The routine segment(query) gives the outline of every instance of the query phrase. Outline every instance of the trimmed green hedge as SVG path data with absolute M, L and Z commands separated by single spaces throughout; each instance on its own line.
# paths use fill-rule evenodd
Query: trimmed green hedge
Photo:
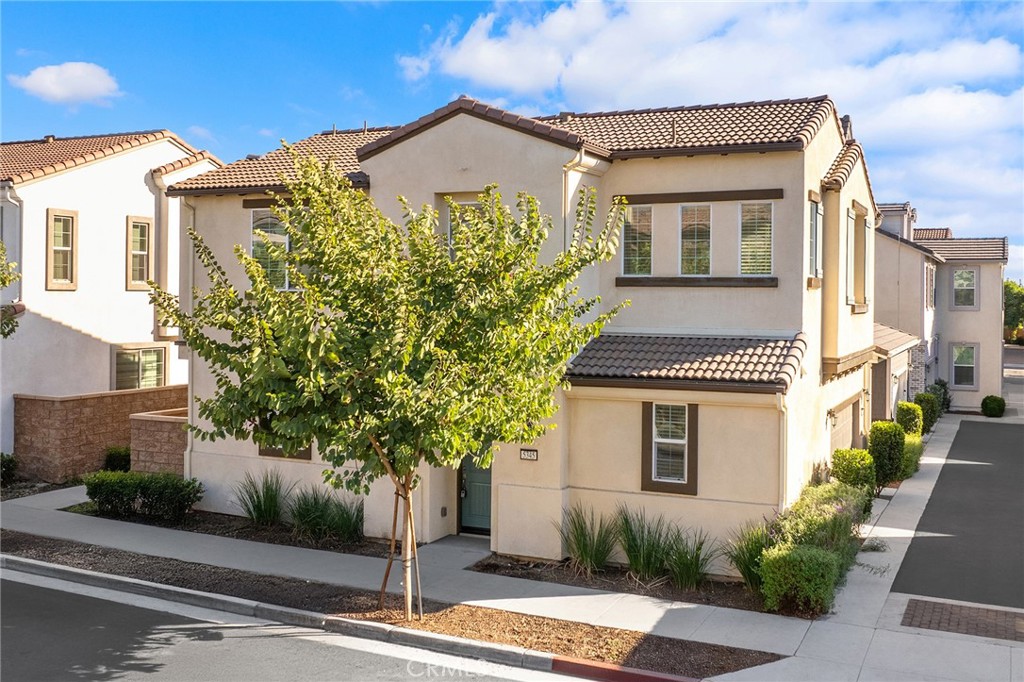
M 923 453 L 924 445 L 920 435 L 906 435 L 902 464 L 901 478 L 906 479 L 911 477 L 920 469 L 920 460 Z
M 833 453 L 831 472 L 832 477 L 842 483 L 856 487 L 864 487 L 874 489 L 876 478 L 874 462 L 869 452 L 864 449 L 838 449 Z
M 899 401 L 897 405 L 895 421 L 901 426 L 907 435 L 921 435 L 923 431 L 923 411 L 921 406 L 915 403 L 903 401 Z
M 873 423 L 869 434 L 869 452 L 875 464 L 876 478 L 876 490 L 880 490 L 888 484 L 899 479 L 901 474 L 905 441 L 905 434 L 901 426 L 895 422 L 879 421 Z
M 915 394 L 914 402 L 922 408 L 923 418 L 922 432 L 927 433 L 931 431 L 939 417 L 941 408 L 939 399 L 934 394 L 927 392 Z
M 111 446 L 106 449 L 103 470 L 110 471 L 129 471 L 131 467 L 131 448 L 128 446 Z
M 988 395 L 981 401 L 981 409 L 984 416 L 992 418 L 1000 418 L 1004 415 L 1006 406 L 1005 399 L 999 396 L 993 395 Z
M 124 518 L 136 515 L 146 516 L 169 523 L 181 522 L 192 506 L 202 498 L 204 490 L 202 484 L 195 479 L 183 479 L 175 474 L 167 473 L 150 474 L 138 472 L 100 471 L 82 477 L 89 499 L 94 502 L 100 515 L 115 518 Z
M 841 576 L 840 558 L 834 553 L 818 547 L 806 545 L 782 544 L 765 550 L 762 556 L 760 569 L 765 608 L 774 612 L 789 604 L 819 613 L 829 610 L 833 602 L 835 590 Z

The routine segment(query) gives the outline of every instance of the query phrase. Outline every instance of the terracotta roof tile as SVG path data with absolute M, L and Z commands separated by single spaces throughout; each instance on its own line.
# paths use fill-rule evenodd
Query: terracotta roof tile
M 876 322 L 874 325 L 874 342 L 876 351 L 887 356 L 892 355 L 894 352 L 908 349 L 920 343 L 920 338 L 906 332 Z
M 985 238 L 915 239 L 915 242 L 941 255 L 948 261 L 999 261 L 1006 262 L 1008 258 L 1008 241 L 1006 237 Z
M 571 383 L 593 383 L 597 380 L 615 380 L 650 381 L 652 388 L 656 388 L 659 381 L 672 382 L 668 387 L 692 383 L 697 390 L 702 383 L 724 383 L 772 389 L 785 392 L 796 377 L 807 345 L 803 333 L 787 339 L 694 336 L 634 335 L 606 333 L 591 341 L 569 365 L 567 376 Z
M 205 150 L 195 154 L 182 158 L 151 170 L 154 175 L 161 175 L 188 168 L 200 162 L 208 160 L 218 167 L 224 167 L 223 162 L 218 158 Z
M 252 192 L 283 189 L 282 177 L 293 178 L 294 167 L 290 155 L 282 147 L 259 157 L 242 159 L 217 169 L 175 184 L 168 191 L 169 195 L 235 192 Z M 293 147 L 301 155 L 310 155 L 321 161 L 332 160 L 337 169 L 346 174 L 355 186 L 367 186 L 368 178 L 360 169 L 355 152 L 358 148 L 391 132 L 395 128 L 371 128 L 352 130 L 326 131 L 295 143 Z
M 21 183 L 63 171 L 124 151 L 163 139 L 170 139 L 192 154 L 199 152 L 168 130 L 154 130 L 81 137 L 60 137 L 48 136 L 41 140 L 5 142 L 0 145 L 0 180 Z
M 914 228 L 913 233 L 914 240 L 947 239 L 953 238 L 953 233 L 951 229 L 947 227 L 948 228 Z

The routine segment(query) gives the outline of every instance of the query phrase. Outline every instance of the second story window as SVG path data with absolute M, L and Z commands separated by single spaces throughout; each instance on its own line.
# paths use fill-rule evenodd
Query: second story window
M 741 219 L 740 223 L 740 275 L 770 275 L 772 271 L 772 203 L 743 203 L 740 208 Z
M 977 307 L 977 270 L 972 268 L 958 268 L 953 270 L 953 307 L 962 308 L 973 308 Z
M 290 288 L 288 273 L 284 259 L 271 254 L 262 236 L 263 234 L 273 244 L 278 245 L 286 251 L 289 249 L 289 238 L 284 226 L 275 214 L 270 209 L 255 209 L 252 213 L 252 254 L 265 270 L 271 285 L 280 290 L 286 290 Z
M 823 208 L 820 201 L 810 200 L 809 205 L 809 243 L 808 277 L 822 278 L 822 239 L 823 217 Z
M 46 286 L 47 290 L 77 290 L 77 230 L 78 216 L 77 212 L 50 208 L 47 212 L 47 243 Z
M 150 219 L 129 216 L 127 220 L 126 289 L 131 290 L 148 290 L 147 281 L 152 278 L 153 249 L 152 244 L 153 225 Z
M 652 271 L 652 208 L 648 206 L 628 206 L 626 211 L 625 222 L 623 230 L 623 274 L 640 276 L 651 275 Z
M 867 209 L 854 200 L 853 207 L 847 210 L 846 243 L 846 298 L 849 305 L 858 306 L 857 312 L 867 312 L 865 307 L 870 301 L 869 291 L 871 286 L 871 259 L 867 256 L 870 249 L 870 229 L 867 219 Z
M 694 206 L 681 206 L 680 211 L 681 226 L 680 239 L 680 274 L 685 275 L 710 275 L 711 243 L 711 205 L 696 205 Z
M 935 309 L 936 270 L 935 266 L 931 264 L 926 264 L 925 269 L 925 293 L 926 307 L 929 309 Z

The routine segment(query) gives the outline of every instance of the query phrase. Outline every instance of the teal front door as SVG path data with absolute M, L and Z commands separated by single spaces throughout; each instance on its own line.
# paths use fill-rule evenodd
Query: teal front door
M 491 523 L 491 473 L 489 469 L 480 469 L 475 466 L 471 458 L 465 458 L 460 469 L 460 531 L 474 533 L 489 534 Z

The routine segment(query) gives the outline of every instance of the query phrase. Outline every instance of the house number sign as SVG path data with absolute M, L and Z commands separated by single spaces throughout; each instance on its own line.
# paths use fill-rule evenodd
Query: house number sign
M 520 459 L 528 461 L 538 461 L 538 449 L 520 449 Z

